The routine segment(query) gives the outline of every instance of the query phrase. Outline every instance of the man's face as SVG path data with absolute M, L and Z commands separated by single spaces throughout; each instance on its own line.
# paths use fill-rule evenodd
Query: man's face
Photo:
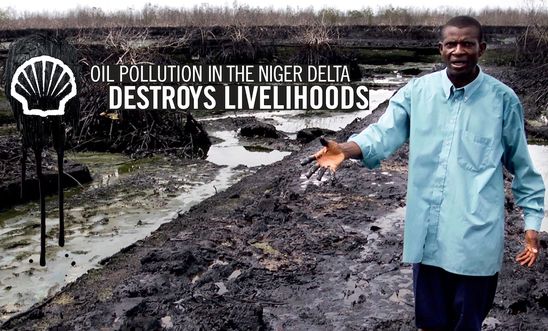
M 474 27 L 466 27 L 460 28 L 452 26 L 447 26 L 443 31 L 443 40 L 439 43 L 439 48 L 442 58 L 446 65 L 449 78 L 462 82 L 469 82 L 475 78 L 475 69 L 479 59 L 483 54 L 487 45 L 483 42 L 479 43 L 479 31 Z

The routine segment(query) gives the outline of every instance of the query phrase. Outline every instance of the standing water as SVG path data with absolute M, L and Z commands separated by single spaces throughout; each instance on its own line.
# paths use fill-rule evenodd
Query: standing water
M 0 322 L 53 294 L 92 268 L 99 267 L 101 260 L 114 254 L 124 247 L 144 238 L 164 223 L 170 221 L 196 204 L 233 184 L 244 176 L 254 172 L 247 167 L 261 166 L 278 161 L 290 153 L 275 150 L 267 151 L 249 150 L 240 145 L 236 131 L 217 131 L 210 134 L 223 140 L 210 148 L 207 160 L 190 162 L 159 157 L 133 161 L 122 155 L 78 153 L 71 156 L 73 160 L 88 165 L 94 178 L 94 182 L 83 187 L 70 190 L 66 194 L 66 245 L 60 248 L 56 242 L 58 224 L 55 195 L 47 200 L 47 267 L 41 267 L 37 264 L 39 249 L 39 217 L 37 203 L 22 205 L 0 214 L 0 309 Z M 323 112 L 315 113 L 296 111 L 247 113 L 240 116 L 255 116 L 259 119 L 270 123 L 291 137 L 300 129 L 316 127 L 340 130 L 356 118 L 368 116 L 371 110 L 351 113 Z M 370 90 L 370 109 L 374 109 L 393 94 L 393 90 Z M 200 120 L 216 120 L 219 116 Z
M 56 292 L 62 287 L 94 267 L 100 267 L 101 260 L 114 254 L 124 247 L 144 238 L 164 223 L 170 221 L 180 213 L 187 211 L 190 207 L 213 195 L 219 190 L 224 190 L 251 171 L 245 169 L 237 170 L 202 161 L 193 162 L 172 160 L 158 157 L 148 160 L 131 161 L 120 155 L 74 154 L 71 159 L 88 163 L 95 179 L 90 185 L 67 192 L 65 215 L 66 219 L 66 242 L 64 247 L 57 246 L 58 216 L 55 195 L 47 203 L 47 231 L 46 267 L 38 266 L 39 240 L 39 216 L 36 203 L 18 206 L 14 217 L 5 216 L 0 222 L 0 321 Z M 95 167 L 89 162 L 92 158 L 101 160 L 101 164 Z

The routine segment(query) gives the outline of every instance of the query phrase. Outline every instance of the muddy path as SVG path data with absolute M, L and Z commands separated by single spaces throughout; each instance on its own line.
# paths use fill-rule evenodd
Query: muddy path
M 306 180 L 298 161 L 318 148 L 317 139 L 279 162 L 265 167 L 226 190 L 202 202 L 172 222 L 164 224 L 153 234 L 101 262 L 103 268 L 92 270 L 54 296 L 6 322 L 0 328 L 8 330 L 72 329 L 115 330 L 121 329 L 230 330 L 331 330 L 335 329 L 388 330 L 414 330 L 414 322 L 410 266 L 401 263 L 406 172 L 406 148 L 402 149 L 379 169 L 372 171 L 362 168 L 355 162 L 345 162 L 335 181 L 326 181 L 319 185 L 315 179 Z M 521 247 L 522 227 L 518 210 L 508 197 L 505 260 L 493 309 L 486 321 L 485 330 L 542 330 L 548 323 L 547 233 L 541 235 L 543 250 L 539 263 L 531 269 L 520 268 L 511 260 Z M 376 119 L 385 108 L 381 106 L 372 116 L 354 122 L 333 137 L 341 141 Z

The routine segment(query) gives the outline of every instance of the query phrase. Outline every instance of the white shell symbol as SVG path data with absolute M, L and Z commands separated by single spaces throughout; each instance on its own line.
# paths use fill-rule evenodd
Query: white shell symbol
M 24 115 L 38 115 L 44 117 L 51 115 L 64 115 L 64 111 L 66 103 L 77 94 L 74 74 L 71 69 L 60 60 L 56 58 L 45 55 L 31 58 L 18 67 L 12 79 L 11 86 L 11 95 L 22 104 Z

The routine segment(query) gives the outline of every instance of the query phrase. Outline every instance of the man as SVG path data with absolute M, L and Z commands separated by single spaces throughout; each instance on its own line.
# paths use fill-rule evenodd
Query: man
M 442 40 L 438 46 L 447 69 L 412 80 L 394 95 L 385 113 L 378 121 L 344 143 L 323 140 L 324 148 L 307 160 L 317 162 L 315 169 L 335 171 L 344 159 L 352 158 L 361 159 L 367 167 L 374 168 L 405 142 L 409 140 L 409 170 L 403 260 L 413 264 L 416 323 L 420 330 L 479 330 L 493 302 L 498 276 L 502 261 L 504 224 L 504 195 L 503 166 L 514 175 L 512 188 L 516 203 L 524 209 L 525 225 L 525 249 L 516 256 L 517 263 L 531 267 L 535 262 L 539 253 L 538 234 L 543 216 L 544 186 L 541 176 L 534 168 L 528 152 L 524 128 L 522 107 L 516 94 L 507 86 L 481 71 L 477 64 L 486 49 L 481 24 L 467 15 L 450 19 L 442 29 Z

